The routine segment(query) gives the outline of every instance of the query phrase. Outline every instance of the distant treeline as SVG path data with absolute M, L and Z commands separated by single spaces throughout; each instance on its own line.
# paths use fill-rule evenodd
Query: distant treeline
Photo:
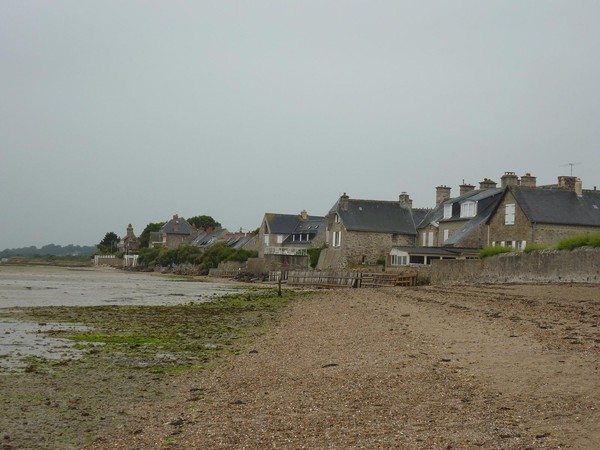
M 10 249 L 6 249 L 0 252 L 0 258 L 6 258 L 15 256 L 30 257 L 41 257 L 48 256 L 81 258 L 90 257 L 97 252 L 98 249 L 94 246 L 86 246 L 72 245 L 62 246 L 53 244 L 49 244 L 39 248 L 34 246 Z

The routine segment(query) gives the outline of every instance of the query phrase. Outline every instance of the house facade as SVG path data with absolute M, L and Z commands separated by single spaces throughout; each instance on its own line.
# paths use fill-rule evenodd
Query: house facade
M 258 257 L 264 260 L 266 270 L 276 270 L 282 268 L 309 268 L 308 250 L 312 248 L 320 248 L 325 244 L 326 230 L 326 217 L 309 215 L 305 210 L 298 215 L 269 213 L 265 214 L 259 230 L 258 239 Z
M 138 251 L 140 246 L 139 239 L 135 236 L 132 225 L 129 224 L 126 230 L 126 235 L 121 240 L 118 244 L 118 249 L 126 253 L 131 251 L 136 252 Z
M 415 222 L 420 222 L 428 211 L 424 210 L 413 210 L 409 196 L 403 192 L 398 201 L 384 201 L 352 199 L 344 193 L 332 208 L 327 216 L 327 238 L 326 247 L 321 253 L 318 268 L 325 270 L 331 270 L 362 267 L 366 265 L 374 265 L 386 258 L 393 246 L 415 246 L 417 235 Z
M 193 232 L 193 228 L 182 216 L 181 218 L 176 214 L 158 231 L 157 241 L 151 244 L 156 245 L 156 243 L 161 246 L 167 248 L 176 248 L 183 244 L 188 242 Z
M 593 232 L 600 230 L 600 190 L 584 190 L 580 179 L 574 177 L 560 176 L 556 185 L 538 187 L 530 185 L 525 187 L 521 185 L 508 187 L 493 213 L 487 221 L 489 227 L 490 245 L 511 247 L 517 249 L 523 249 L 529 244 L 553 245 L 557 243 L 563 238 L 577 234 Z

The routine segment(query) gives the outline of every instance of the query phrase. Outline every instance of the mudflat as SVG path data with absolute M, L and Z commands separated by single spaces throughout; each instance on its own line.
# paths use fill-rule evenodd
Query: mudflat
M 175 448 L 222 449 L 427 448 L 451 449 L 464 448 L 561 448 L 584 449 L 600 448 L 600 286 L 581 284 L 507 285 L 474 285 L 322 291 L 297 298 L 283 312 L 273 328 L 236 355 L 229 356 L 214 368 L 173 377 L 164 399 L 123 410 L 123 425 L 101 429 L 90 449 Z

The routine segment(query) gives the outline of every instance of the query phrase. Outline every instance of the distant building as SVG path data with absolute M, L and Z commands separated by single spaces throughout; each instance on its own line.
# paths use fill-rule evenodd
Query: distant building
M 136 252 L 139 250 L 140 242 L 138 238 L 134 234 L 132 225 L 130 223 L 126 230 L 126 235 L 121 240 L 118 244 L 118 249 L 127 253 L 131 251 Z

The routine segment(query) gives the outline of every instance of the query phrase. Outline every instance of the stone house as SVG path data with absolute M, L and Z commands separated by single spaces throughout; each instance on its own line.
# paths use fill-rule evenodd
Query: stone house
M 193 227 L 182 217 L 181 218 L 176 214 L 158 231 L 157 241 L 152 243 L 153 244 L 168 248 L 176 248 L 183 244 L 188 242 L 194 231 Z
M 297 215 L 287 214 L 266 213 L 259 229 L 258 242 L 258 257 L 264 260 L 266 270 L 275 270 L 283 268 L 309 268 L 309 262 L 308 249 L 321 247 L 325 244 L 326 226 L 326 217 L 308 215 L 306 210 Z
M 133 231 L 133 228 L 131 224 L 129 224 L 126 230 L 126 235 L 121 240 L 118 244 L 119 250 L 127 253 L 131 251 L 136 253 L 139 249 L 139 245 L 140 245 L 138 237 L 136 237 Z
M 523 249 L 530 243 L 547 245 L 555 244 L 562 238 L 582 233 L 594 232 L 600 230 L 600 190 L 583 190 L 581 179 L 570 176 L 560 176 L 556 185 L 536 187 L 535 181 L 515 183 L 508 186 L 486 223 L 489 228 L 489 244 Z
M 417 231 L 416 224 L 422 221 L 429 210 L 412 208 L 412 202 L 406 193 L 401 194 L 398 201 L 387 201 L 352 199 L 344 193 L 335 204 L 327 215 L 327 234 L 326 247 L 321 253 L 318 269 L 331 270 L 361 267 L 367 265 L 375 265 L 381 260 L 385 260 L 393 246 L 416 246 Z
M 479 189 L 475 189 L 473 185 L 463 183 L 460 187 L 459 197 L 449 198 L 450 188 L 443 186 L 437 188 L 439 203 L 419 227 L 419 241 L 422 246 L 431 246 L 463 248 L 481 248 L 485 246 L 487 241 L 487 232 L 486 221 L 501 197 L 504 189 L 496 187 L 497 183 L 489 179 L 480 182 Z

